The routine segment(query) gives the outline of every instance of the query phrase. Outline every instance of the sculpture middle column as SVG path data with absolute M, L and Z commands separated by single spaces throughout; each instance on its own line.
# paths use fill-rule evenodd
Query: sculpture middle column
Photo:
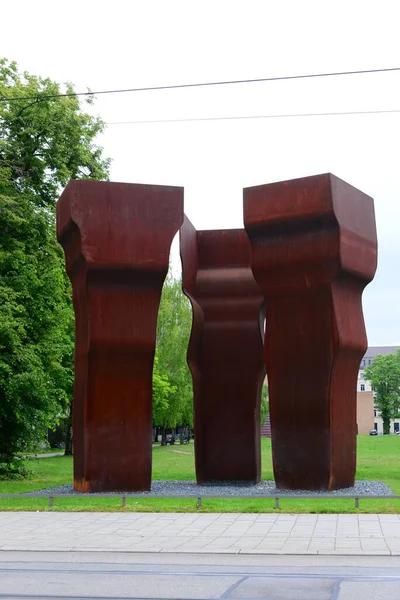
M 264 320 L 261 314 L 262 294 L 253 277 L 250 265 L 250 245 L 244 230 L 197 231 L 186 217 L 180 233 L 184 293 L 189 297 L 193 310 L 193 323 L 188 352 L 188 363 L 193 377 L 196 476 L 198 484 L 214 481 L 242 481 L 254 483 L 260 481 L 261 469 L 260 444 L 260 400 L 265 371 L 263 356 L 263 332 Z
M 74 483 L 78 491 L 130 491 L 149 490 L 151 485 L 152 419 L 152 374 L 155 348 L 157 315 L 163 283 L 168 270 L 171 243 L 183 220 L 183 188 L 88 181 L 70 181 L 57 203 L 57 237 L 65 251 L 67 271 L 72 283 L 76 323 L 74 396 L 73 407 Z

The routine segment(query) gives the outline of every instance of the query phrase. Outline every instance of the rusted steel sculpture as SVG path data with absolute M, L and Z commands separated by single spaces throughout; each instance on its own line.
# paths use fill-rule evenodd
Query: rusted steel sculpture
M 181 253 L 183 272 L 183 290 L 191 301 L 193 312 L 193 322 L 188 351 L 188 363 L 192 374 L 194 394 L 195 456 L 197 483 L 234 480 L 255 483 L 260 480 L 261 463 L 260 456 L 260 402 L 262 385 L 265 375 L 263 352 L 263 320 L 260 316 L 263 298 L 250 269 L 250 247 L 245 230 L 197 231 L 186 217 L 180 232 Z
M 266 309 L 265 355 L 268 374 L 274 470 L 276 487 L 288 489 L 329 490 L 353 486 L 356 464 L 356 384 L 359 365 L 367 346 L 361 301 L 363 289 L 373 278 L 377 263 L 377 244 L 373 200 L 333 175 L 327 174 L 244 189 L 244 214 L 245 226 L 252 248 L 252 267 L 254 275 L 264 294 Z
M 76 325 L 74 404 L 73 419 L 74 467 L 74 485 L 78 491 L 149 490 L 151 485 L 152 417 L 152 375 L 156 335 L 156 323 L 161 291 L 168 268 L 170 245 L 183 220 L 183 188 L 88 181 L 71 181 L 59 199 L 57 206 L 57 236 L 65 251 L 67 271 L 72 283 Z

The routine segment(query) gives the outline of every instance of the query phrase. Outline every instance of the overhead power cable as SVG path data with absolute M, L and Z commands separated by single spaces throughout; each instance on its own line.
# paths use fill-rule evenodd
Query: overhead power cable
M 159 86 L 119 89 L 82 92 L 58 94 L 22 96 L 20 97 L 0 97 L 0 102 L 7 102 L 25 100 L 42 100 L 66 97 L 93 96 L 111 94 L 142 92 L 205 87 L 268 82 L 328 77 L 379 73 L 400 71 L 400 67 L 388 68 L 335 72 L 296 75 L 251 79 L 220 81 L 195 83 Z
M 400 113 L 400 109 L 391 109 L 389 110 L 352 111 L 334 112 L 308 113 L 295 113 L 279 114 L 239 116 L 215 117 L 182 118 L 180 119 L 167 119 L 145 120 L 127 121 L 107 122 L 106 125 L 125 125 L 148 124 L 167 123 L 217 121 L 242 120 L 271 119 L 286 118 L 319 117 L 354 115 L 388 114 Z

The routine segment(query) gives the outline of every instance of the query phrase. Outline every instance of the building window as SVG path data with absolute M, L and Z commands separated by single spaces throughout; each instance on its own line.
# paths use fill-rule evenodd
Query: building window
M 365 390 L 365 385 L 363 384 L 362 383 L 360 387 L 362 392 L 366 391 Z
M 375 409 L 374 411 L 374 417 L 378 416 L 377 415 L 377 411 Z
M 364 372 L 362 371 L 360 371 L 359 376 L 359 378 L 363 380 L 364 378 Z
M 377 423 L 374 423 L 374 428 L 377 432 L 378 431 L 378 427 Z

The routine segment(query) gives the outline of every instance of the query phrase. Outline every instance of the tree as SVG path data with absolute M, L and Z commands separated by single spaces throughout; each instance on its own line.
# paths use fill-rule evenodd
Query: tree
M 391 419 L 398 417 L 400 408 L 400 350 L 395 354 L 384 355 L 379 355 L 375 357 L 371 365 L 365 368 L 364 373 L 365 379 L 371 382 L 375 393 L 375 405 L 381 415 L 383 422 L 383 434 L 390 434 L 390 423 Z
M 154 416 L 154 425 L 161 427 L 163 432 L 163 442 L 165 438 L 165 429 L 181 425 L 185 428 L 193 425 L 193 400 L 191 375 L 186 360 L 187 348 L 191 330 L 192 316 L 189 300 L 184 295 L 181 288 L 181 281 L 169 276 L 165 282 L 161 299 L 157 325 L 156 370 L 162 376 L 167 379 L 171 387 L 168 397 L 162 408 Z
M 261 423 L 261 427 L 263 427 L 265 423 L 269 410 L 269 399 L 268 386 L 264 383 L 262 387 L 261 398 L 260 411 Z
M 95 118 L 82 111 L 78 97 L 56 97 L 62 93 L 73 94 L 74 90 L 72 84 L 66 84 L 64 89 L 57 83 L 45 78 L 34 76 L 26 72 L 19 73 L 16 63 L 0 58 L 0 167 L 7 168 L 15 191 L 21 194 L 29 193 L 30 200 L 37 205 L 47 207 L 53 210 L 61 188 L 65 186 L 69 179 L 107 179 L 109 170 L 109 160 L 102 158 L 102 148 L 96 145 L 96 138 L 104 129 L 104 122 L 99 118 Z M 86 104 L 93 104 L 93 98 L 89 97 L 85 100 Z
M 108 177 L 109 161 L 102 159 L 102 149 L 96 145 L 95 138 L 104 126 L 102 121 L 83 112 L 78 98 L 54 97 L 64 90 L 51 80 L 19 73 L 15 63 L 0 59 L 0 473 L 9 473 L 16 469 L 14 458 L 17 452 L 29 450 L 46 439 L 47 428 L 53 427 L 70 411 L 73 383 L 74 324 L 70 284 L 65 272 L 63 253 L 55 238 L 55 202 L 62 188 L 70 178 L 84 178 L 103 179 Z M 66 85 L 66 92 L 73 93 L 72 85 Z
M 171 384 L 167 375 L 160 374 L 158 368 L 158 359 L 156 355 L 154 365 L 152 381 L 152 408 L 153 424 L 160 426 L 165 420 L 165 416 L 168 412 L 170 399 L 177 392 L 176 387 Z
M 72 371 L 63 367 L 64 356 L 71 352 L 70 340 L 66 340 L 65 329 L 70 317 L 66 308 L 65 298 L 70 292 L 63 275 L 61 255 L 43 210 L 35 210 L 31 203 L 22 198 L 17 201 L 1 194 L 0 199 L 0 427 L 0 462 L 7 471 L 7 464 L 12 464 L 16 452 L 28 449 L 46 437 L 47 428 L 53 425 L 64 410 L 68 401 L 67 393 L 72 387 Z

